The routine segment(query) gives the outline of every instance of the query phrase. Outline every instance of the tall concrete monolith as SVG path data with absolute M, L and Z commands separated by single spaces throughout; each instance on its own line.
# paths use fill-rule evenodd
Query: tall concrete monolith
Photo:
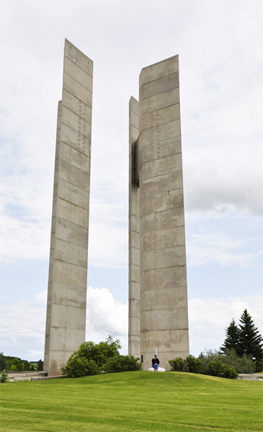
M 169 360 L 178 357 L 186 357 L 189 353 L 188 320 L 184 209 L 181 140 L 178 55 L 142 69 L 140 76 L 139 102 L 131 97 L 130 104 L 130 201 L 129 271 L 129 354 L 142 356 L 144 370 L 151 366 L 151 360 L 157 347 L 162 368 L 170 369 Z M 140 238 L 140 246 L 138 242 L 138 233 Z M 140 261 L 137 259 L 140 252 Z
M 92 98 L 93 72 L 93 62 L 73 45 L 65 39 L 63 82 L 62 99 L 58 105 L 57 133 L 54 182 L 51 238 L 48 293 L 45 344 L 44 370 L 50 375 L 61 375 L 61 367 L 65 366 L 68 358 L 85 340 L 86 308 L 87 272 L 89 213 L 90 169 Z

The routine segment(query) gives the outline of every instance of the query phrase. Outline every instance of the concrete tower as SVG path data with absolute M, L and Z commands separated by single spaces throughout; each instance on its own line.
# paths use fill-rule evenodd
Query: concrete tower
M 151 360 L 157 347 L 162 368 L 170 368 L 168 360 L 178 357 L 186 357 L 189 353 L 185 237 L 183 185 L 180 119 L 179 80 L 178 55 L 142 69 L 140 76 L 139 102 L 131 97 L 130 104 L 130 172 L 129 223 L 129 353 L 137 356 L 142 355 L 144 369 L 151 367 Z
M 90 170 L 91 136 L 92 97 L 93 73 L 93 62 L 73 45 L 65 39 L 62 101 L 58 104 L 57 132 L 54 183 L 51 238 L 50 255 L 45 345 L 44 370 L 50 375 L 61 375 L 61 367 L 65 366 L 68 358 L 85 340 L 86 306 L 87 274 L 89 210 Z

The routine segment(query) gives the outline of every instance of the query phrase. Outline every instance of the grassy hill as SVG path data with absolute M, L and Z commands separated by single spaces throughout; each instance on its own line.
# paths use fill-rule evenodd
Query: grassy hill
M 262 382 L 233 380 L 186 373 L 166 372 L 168 373 L 128 372 L 129 373 L 110 374 L 72 379 L 67 378 L 32 382 L 21 382 L 5 383 L 0 386 L 2 403 L 1 424 L 1 431 L 52 431 L 56 432 L 107 431 L 148 431 L 152 432 L 173 431 L 211 431 L 215 432 L 234 431 L 262 431 Z

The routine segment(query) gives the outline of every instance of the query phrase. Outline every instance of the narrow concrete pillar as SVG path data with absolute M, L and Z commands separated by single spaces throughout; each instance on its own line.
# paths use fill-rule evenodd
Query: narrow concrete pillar
M 179 80 L 178 55 L 171 58 L 142 69 L 140 76 L 139 116 L 139 184 L 140 204 L 139 208 L 140 220 L 140 352 L 143 357 L 144 370 L 151 366 L 151 360 L 157 347 L 162 368 L 170 369 L 169 360 L 179 356 L 185 358 L 189 353 L 186 266 L 184 208 L 180 119 Z
M 58 159 L 60 142 L 61 118 L 61 113 L 62 105 L 61 101 L 58 102 L 57 125 L 56 143 L 55 156 L 54 181 L 53 190 L 53 200 L 52 215 L 51 230 L 50 251 L 49 268 L 48 291 L 47 305 L 46 320 L 45 348 L 44 359 L 44 369 L 47 373 L 48 371 L 47 367 L 49 363 L 49 345 L 50 337 L 51 315 L 51 310 L 53 287 L 53 279 L 54 257 L 54 252 L 56 217 L 57 196 L 58 178 L 58 165 L 59 157 Z
M 129 103 L 129 333 L 129 354 L 139 358 L 140 354 L 140 211 L 139 207 L 140 203 L 140 199 L 138 163 L 138 150 L 139 122 L 139 102 L 135 99 L 132 96 Z
M 63 82 L 62 100 L 59 104 L 55 168 L 50 256 L 45 348 L 44 370 L 50 375 L 61 375 L 61 369 L 66 363 L 68 358 L 85 340 L 86 306 L 89 210 L 90 168 L 91 133 L 93 62 L 73 45 L 65 39 Z
M 141 313 L 141 353 L 144 359 L 144 368 L 149 367 L 156 346 L 162 367 L 169 368 L 168 360 L 179 356 L 184 357 L 189 354 L 186 267 L 184 209 L 182 165 L 180 116 L 178 55 L 161 62 L 142 69 L 140 76 L 140 169 L 139 173 L 140 183 L 140 222 L 141 256 L 140 265 L 141 277 L 140 281 L 141 285 L 140 305 Z

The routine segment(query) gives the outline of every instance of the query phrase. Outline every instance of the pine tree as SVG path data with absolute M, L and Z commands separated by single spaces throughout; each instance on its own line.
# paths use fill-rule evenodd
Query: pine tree
M 1 353 L 0 354 L 0 371 L 3 371 L 5 368 L 6 370 L 7 362 L 4 355 L 3 356 L 3 352 Z
M 235 349 L 235 350 L 238 355 L 239 347 L 239 330 L 237 325 L 236 324 L 234 319 L 233 318 L 230 324 L 226 329 L 226 338 L 222 347 L 221 346 L 221 350 L 225 352 L 227 350 Z
M 256 365 L 256 372 L 262 371 L 263 347 L 263 339 L 258 330 L 253 322 L 252 317 L 248 313 L 246 308 L 242 314 L 240 319 L 239 328 L 239 336 L 238 351 L 238 355 L 242 356 L 245 354 L 252 357 Z

